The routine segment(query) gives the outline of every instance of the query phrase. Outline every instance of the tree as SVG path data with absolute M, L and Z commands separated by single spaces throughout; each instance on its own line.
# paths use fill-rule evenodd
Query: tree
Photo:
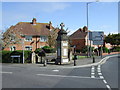
M 2 50 L 3 43 L 2 38 L 2 30 L 0 30 L 0 50 Z
M 110 34 L 107 36 L 106 36 L 104 41 L 107 43 L 110 43 L 112 45 L 118 45 L 116 46 L 120 45 L 120 33 L 116 34 Z
M 57 28 L 53 29 L 50 31 L 50 33 L 48 37 L 48 41 L 47 42 L 50 47 L 56 47 L 56 41 L 58 34 L 59 29 Z
M 58 33 L 60 30 L 58 27 L 57 28 L 51 29 L 50 33 L 48 37 L 48 41 L 47 42 L 50 47 L 56 48 L 57 47 L 56 44 L 57 46 L 57 41 L 56 41 L 58 34 Z M 65 30 L 68 34 L 70 31 L 68 31 L 68 28 Z
M 2 36 L 3 48 L 9 47 L 8 46 L 16 44 L 20 44 L 21 42 L 20 35 L 22 34 L 19 32 L 14 30 L 8 29 L 5 33 L 4 32 Z

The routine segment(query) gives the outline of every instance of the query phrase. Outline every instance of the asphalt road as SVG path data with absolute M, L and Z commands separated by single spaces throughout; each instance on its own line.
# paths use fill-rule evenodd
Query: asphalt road
M 2 71 L 0 74 L 2 74 L 2 88 L 107 88 L 105 89 L 110 90 L 113 88 L 118 88 L 118 57 L 112 57 L 104 63 L 104 64 L 96 66 L 80 68 L 56 68 L 39 67 L 39 65 L 32 65 L 28 64 L 24 65 L 20 64 L 3 64 L 2 67 Z

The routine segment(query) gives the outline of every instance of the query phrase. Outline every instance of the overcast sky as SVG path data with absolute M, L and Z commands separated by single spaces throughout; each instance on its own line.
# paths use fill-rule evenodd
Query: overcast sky
M 19 22 L 31 22 L 31 21 L 33 17 L 37 19 L 37 22 L 43 23 L 47 23 L 50 21 L 52 21 L 53 26 L 58 27 L 56 26 L 60 26 L 60 24 L 62 21 L 65 25 L 65 30 L 67 27 L 69 31 L 70 29 L 70 34 L 77 30 L 77 29 L 81 28 L 86 25 L 87 22 L 86 17 L 86 2 L 2 2 L 2 26 L 0 26 L 0 29 L 4 30 L 12 25 L 14 25 L 18 23 Z M 103 31 L 106 33 L 104 34 L 113 33 L 117 33 L 118 31 L 118 2 L 95 2 L 89 4 L 89 17 L 88 21 L 89 25 L 89 30 L 94 31 Z M 1 2 L 0 4 L 1 6 Z

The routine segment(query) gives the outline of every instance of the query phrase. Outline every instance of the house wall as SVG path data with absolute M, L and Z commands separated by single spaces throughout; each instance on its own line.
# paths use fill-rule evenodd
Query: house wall
M 71 45 L 75 45 L 76 47 L 76 49 L 83 49 L 81 48 L 85 47 L 85 39 L 72 39 L 71 41 Z
M 32 46 L 32 51 L 35 51 L 37 49 L 35 48 L 40 48 L 44 46 L 47 46 L 48 45 L 47 42 L 40 42 L 40 38 L 41 37 L 32 37 L 32 41 L 25 41 L 25 38 L 20 38 L 23 39 L 24 39 L 24 49 L 25 51 L 25 47 L 28 46 Z M 18 44 L 12 44 L 5 48 L 4 50 L 6 50 L 10 51 L 10 47 L 13 46 L 17 47 L 16 48 L 16 50 L 23 50 L 23 41 L 22 41 Z M 39 42 L 36 43 L 36 41 L 39 41 Z M 35 42 L 32 42 L 33 41 Z

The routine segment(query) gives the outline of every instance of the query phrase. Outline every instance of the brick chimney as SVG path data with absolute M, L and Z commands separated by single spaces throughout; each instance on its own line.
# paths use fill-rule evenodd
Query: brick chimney
M 85 25 L 83 28 L 83 32 L 87 32 L 88 30 L 88 29 Z
M 83 29 L 81 28 L 79 28 L 80 32 L 83 32 Z
M 33 17 L 32 24 L 36 24 L 36 20 L 37 21 L 35 17 L 34 19 Z
M 49 28 L 52 29 L 52 23 L 53 22 L 49 21 Z

